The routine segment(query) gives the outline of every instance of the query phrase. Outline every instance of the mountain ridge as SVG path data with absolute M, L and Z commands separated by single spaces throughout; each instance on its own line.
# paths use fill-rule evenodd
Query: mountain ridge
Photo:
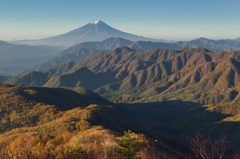
M 82 86 L 95 91 L 105 96 L 113 95 L 109 99 L 119 102 L 125 101 L 134 102 L 161 101 L 165 99 L 187 99 L 198 102 L 202 104 L 207 104 L 222 105 L 217 108 L 224 107 L 220 102 L 232 105 L 231 103 L 238 102 L 240 98 L 238 88 L 240 84 L 240 64 L 239 59 L 240 55 L 239 51 L 235 52 L 212 52 L 203 48 L 199 48 L 193 49 L 189 48 L 178 51 L 163 49 L 136 50 L 124 47 L 113 50 L 106 51 L 96 54 L 85 60 L 61 66 L 51 70 L 50 76 L 47 78 L 46 83 L 39 86 L 54 87 L 69 87 Z M 11 84 L 17 83 L 22 78 L 13 80 L 9 79 Z M 233 114 L 238 112 L 238 108 L 235 106 L 236 111 L 228 109 Z
M 94 54 L 104 51 L 116 49 L 122 47 L 128 47 L 133 49 L 142 50 L 161 48 L 166 49 L 172 49 L 176 50 L 181 48 L 176 45 L 177 44 L 169 43 L 156 42 L 146 41 L 139 41 L 135 42 L 121 38 L 116 38 L 112 37 L 102 41 L 98 41 L 86 42 L 78 44 L 63 51 L 57 55 L 41 65 L 39 69 L 41 71 L 45 71 L 49 69 L 53 68 L 60 64 L 62 64 L 66 62 L 75 62 L 86 59 L 87 58 Z
M 116 38 L 112 37 L 102 41 L 98 41 L 86 42 L 75 45 L 63 51 L 57 55 L 41 65 L 39 69 L 41 71 L 46 71 L 57 66 L 67 62 L 75 62 L 86 59 L 94 54 L 98 53 L 102 51 L 112 50 L 121 47 L 127 47 L 138 50 L 157 49 L 162 49 L 181 50 L 185 48 L 205 48 L 214 52 L 227 51 L 233 51 L 240 50 L 240 42 L 236 40 L 213 40 L 205 38 L 200 38 L 189 41 L 183 41 L 172 43 L 157 42 L 147 41 L 136 41 L 136 42 L 128 40 L 121 38 Z

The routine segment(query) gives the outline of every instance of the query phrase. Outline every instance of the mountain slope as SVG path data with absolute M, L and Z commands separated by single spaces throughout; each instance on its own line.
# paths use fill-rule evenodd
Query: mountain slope
M 118 30 L 113 28 L 102 21 L 101 20 L 98 20 L 91 22 L 81 27 L 60 35 L 55 36 L 44 39 L 28 41 L 20 41 L 17 43 L 21 43 L 35 45 L 48 45 L 55 46 L 70 47 L 77 44 L 84 42 L 93 41 L 101 41 L 111 37 L 118 37 L 134 41 L 144 40 L 146 41 L 151 40 L 153 39 L 143 37 L 128 33 L 124 32 Z
M 14 45 L 7 42 L 3 41 L 0 40 L 0 50 L 8 49 L 9 48 L 13 46 Z
M 5 82 L 9 84 L 13 84 L 17 83 L 22 85 L 35 86 L 40 86 L 47 82 L 49 80 L 50 76 L 50 74 L 46 73 L 39 72 L 35 71 L 31 72 L 28 72 L 17 75 L 12 77 L 5 81 Z
M 224 110 L 224 104 L 229 105 L 233 105 L 234 108 L 228 109 L 228 113 L 237 114 L 239 108 L 231 103 L 238 103 L 239 99 L 238 90 L 240 85 L 239 80 L 239 74 L 240 70 L 239 63 L 239 52 L 219 52 L 215 53 L 205 49 L 186 49 L 179 51 L 174 51 L 163 49 L 152 49 L 144 51 L 139 51 L 124 47 L 109 51 L 105 51 L 95 55 L 83 61 L 69 65 L 64 65 L 51 70 L 52 77 L 43 85 L 50 87 L 66 87 L 83 86 L 96 91 L 114 101 L 123 102 L 123 101 L 136 102 L 159 101 L 169 99 L 178 99 L 195 101 L 204 104 L 214 104 L 216 109 Z
M 100 52 L 98 51 L 111 50 L 120 47 L 127 46 L 132 42 L 128 40 L 120 38 L 108 38 L 108 39 L 101 41 L 97 41 L 81 43 L 67 49 L 63 51 L 56 56 L 44 63 L 40 66 L 39 70 L 44 71 L 49 71 L 49 69 L 51 69 L 68 62 L 75 62 L 86 59 L 87 58 L 94 54 Z
M 82 63 L 77 64 L 73 69 L 74 70 L 83 65 L 100 74 L 114 76 L 116 80 L 106 85 L 98 88 L 97 91 L 109 94 L 116 92 L 114 99 L 121 101 L 157 101 L 165 99 L 186 99 L 195 101 L 206 104 L 216 104 L 238 102 L 239 98 L 238 94 L 239 82 L 239 52 L 213 53 L 203 49 L 187 49 L 180 51 L 172 51 L 161 49 L 163 50 L 150 50 L 143 52 L 137 51 L 133 51 L 126 53 L 121 49 L 118 53 L 114 52 L 99 54 L 89 59 Z
M 94 73 L 87 68 L 85 67 L 83 67 L 71 73 L 64 75 L 65 74 L 58 76 L 52 76 L 44 85 L 44 86 L 59 87 L 71 87 L 80 86 L 84 87 L 88 89 L 92 89 L 98 88 L 98 87 L 107 83 L 111 80 L 111 78 L 107 76 L 104 77 L 100 75 Z
M 29 126 L 37 124 L 39 122 L 47 121 L 54 117 L 56 113 L 60 110 L 64 110 L 69 109 L 67 110 L 77 107 L 82 107 L 87 106 L 91 104 L 95 104 L 104 105 L 111 103 L 94 93 L 87 90 L 83 88 L 75 88 L 75 91 L 66 89 L 59 89 L 61 88 L 56 89 L 46 88 L 28 87 L 24 87 L 0 84 L 0 90 L 1 94 L 0 99 L 0 104 L 1 124 L 0 133 L 11 129 L 23 126 Z

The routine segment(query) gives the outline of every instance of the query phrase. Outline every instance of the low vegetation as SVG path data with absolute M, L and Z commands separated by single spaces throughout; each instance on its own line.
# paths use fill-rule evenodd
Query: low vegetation
M 158 151 L 151 146 L 147 138 L 141 134 L 136 134 L 130 131 L 125 132 L 123 136 L 121 136 L 100 126 L 91 126 L 88 121 L 88 120 L 91 115 L 91 111 L 97 107 L 93 105 L 83 109 L 78 108 L 71 110 L 65 112 L 52 121 L 47 123 L 38 125 L 33 127 L 13 129 L 13 130 L 3 134 L 0 137 L 0 158 L 5 159 L 20 159 L 24 158 L 29 159 L 37 158 L 76 159 L 92 159 L 96 158 L 101 159 L 109 158 L 124 159 L 143 158 L 150 155 L 157 155 Z
M 113 104 L 91 92 L 81 88 L 76 88 L 73 90 L 54 88 L 38 88 L 4 85 L 0 85 L 0 115 L 1 126 L 0 133 L 0 159 L 43 159 L 47 158 L 60 159 L 145 159 L 172 159 L 191 158 L 192 155 L 200 159 L 202 153 L 196 150 L 203 149 L 205 155 L 214 152 L 213 158 L 208 157 L 208 159 L 231 157 L 239 152 L 239 124 L 231 122 L 233 116 L 226 115 L 211 111 L 193 102 L 173 101 L 167 101 L 159 103 L 150 103 L 146 104 L 142 103 L 130 104 Z M 195 132 L 200 132 L 203 136 L 208 134 L 208 137 L 194 136 Z M 226 140 L 219 140 L 220 133 L 226 135 Z M 190 140 L 189 141 L 189 136 L 193 136 Z

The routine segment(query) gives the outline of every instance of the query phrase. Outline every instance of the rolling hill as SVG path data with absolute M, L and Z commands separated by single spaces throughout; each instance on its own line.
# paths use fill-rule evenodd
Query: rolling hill
M 106 105 L 111 103 L 94 93 L 87 90 L 83 88 L 75 88 L 74 91 L 66 89 L 57 88 L 57 89 L 30 87 L 13 86 L 9 85 L 0 84 L 0 90 L 1 94 L 0 98 L 1 120 L 1 124 L 0 133 L 16 128 L 24 126 L 30 126 L 38 124 L 39 122 L 43 122 L 46 118 L 47 121 L 47 115 L 53 115 L 49 118 L 53 118 L 55 113 L 62 110 L 68 110 L 77 107 L 84 107 L 93 104 Z
M 180 101 L 168 101 L 157 103 L 114 104 L 92 92 L 80 87 L 75 88 L 72 90 L 60 88 L 52 88 L 26 87 L 0 84 L 0 89 L 0 120 L 1 124 L 0 135 L 0 155 L 9 156 L 18 156 L 22 157 L 26 155 L 33 157 L 41 157 L 46 158 L 50 155 L 54 157 L 63 155 L 68 158 L 76 154 L 86 156 L 82 158 L 90 157 L 95 158 L 112 158 L 112 154 L 117 158 L 123 158 L 125 154 L 116 150 L 122 143 L 122 138 L 126 142 L 138 143 L 142 147 L 134 147 L 140 158 L 159 158 L 159 157 L 168 159 L 189 157 L 188 137 L 193 135 L 197 131 L 217 139 L 223 135 L 232 143 L 231 151 L 227 154 L 230 156 L 238 150 L 239 139 L 239 124 L 235 122 L 223 121 L 231 116 L 208 110 L 196 103 Z M 123 132 L 129 129 L 136 133 L 128 133 L 122 136 Z M 144 153 L 139 153 L 144 149 Z
M 120 135 L 129 128 L 138 129 L 135 125 L 137 119 L 131 119 L 127 112 L 123 111 L 121 107 L 110 106 L 113 104 L 94 93 L 79 87 L 73 90 L 56 88 L 22 87 L 23 86 L 4 85 L 0 84 L 0 114 L 1 112 L 0 120 L 1 124 L 0 135 L 0 156 L 9 158 L 18 156 L 20 158 L 28 156 L 31 158 L 37 157 L 48 158 L 49 156 L 62 158 L 64 157 L 71 158 L 77 154 L 85 158 L 112 158 L 113 154 L 115 158 L 123 158 L 126 154 L 115 150 L 121 146 L 121 139 L 131 135 L 130 141 L 141 145 L 140 149 L 136 144 L 136 155 L 141 155 L 140 150 L 146 149 L 142 158 L 147 155 L 157 157 L 160 153 L 166 157 L 171 158 L 170 156 L 175 157 L 182 155 L 164 144 L 159 139 L 159 146 L 154 148 L 149 139 L 140 134 L 130 132 L 123 137 Z M 100 152 L 99 147 L 106 150 Z M 71 152 L 73 148 L 75 152 Z

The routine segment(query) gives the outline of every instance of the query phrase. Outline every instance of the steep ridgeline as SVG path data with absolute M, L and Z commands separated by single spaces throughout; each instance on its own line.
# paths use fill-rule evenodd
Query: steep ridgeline
M 226 110 L 236 114 L 238 110 L 235 104 L 239 102 L 239 79 L 240 65 L 239 60 L 240 56 L 240 52 L 222 52 L 215 53 L 205 49 L 185 49 L 181 51 L 173 51 L 165 49 L 152 49 L 145 51 L 139 51 L 125 47 L 109 51 L 102 52 L 91 57 L 84 61 L 64 65 L 51 70 L 50 76 L 45 79 L 45 83 L 40 86 L 57 87 L 69 87 L 82 86 L 96 91 L 114 101 L 123 102 L 150 102 L 171 99 L 177 99 L 190 100 L 205 104 L 219 104 L 218 109 L 224 110 L 226 103 L 236 108 L 236 110 L 232 109 Z M 21 83 L 22 78 L 9 79 L 10 83 Z M 31 84 L 31 81 L 23 84 Z
M 116 49 L 122 47 L 127 47 L 139 50 L 155 49 L 159 48 L 170 49 L 176 50 L 181 48 L 176 45 L 177 44 L 171 43 L 154 42 L 148 41 L 139 41 L 135 42 L 131 41 L 121 38 L 116 38 L 112 37 L 102 41 L 87 42 L 78 44 L 63 51 L 59 54 L 41 65 L 42 66 L 38 69 L 41 71 L 48 71 L 48 70 L 68 62 L 75 62 L 86 59 L 94 54 L 99 53 L 102 51 L 104 51 Z
M 174 42 L 170 43 L 162 42 L 142 41 L 138 41 L 136 42 L 117 37 L 112 37 L 102 41 L 98 41 L 86 42 L 78 44 L 63 51 L 59 54 L 46 62 L 42 64 L 39 70 L 42 71 L 46 71 L 59 65 L 61 65 L 67 62 L 74 62 L 86 59 L 94 54 L 109 50 L 116 49 L 120 47 L 127 47 L 138 50 L 157 49 L 163 49 L 180 50 L 186 48 L 205 48 L 212 51 L 233 51 L 240 50 L 240 42 L 238 39 L 228 40 L 214 40 L 203 38 L 196 39 L 191 41 L 178 42 L 174 43 Z
M 77 70 L 80 67 L 84 66 L 95 72 L 104 76 L 112 77 L 112 81 L 105 85 L 94 89 L 102 94 L 111 95 L 111 99 L 115 101 L 133 101 L 150 102 L 169 99 L 177 99 L 190 100 L 205 104 L 217 104 L 221 105 L 217 108 L 232 113 L 238 113 L 239 109 L 236 103 L 239 103 L 239 80 L 240 64 L 239 62 L 240 52 L 232 52 L 214 53 L 204 49 L 185 49 L 181 51 L 172 51 L 162 49 L 158 50 L 138 51 L 130 50 L 126 48 L 122 48 L 109 53 L 109 52 L 102 55 L 99 54 L 81 63 L 75 65 L 71 71 Z M 236 108 L 233 109 L 226 107 L 226 108 L 224 102 Z

